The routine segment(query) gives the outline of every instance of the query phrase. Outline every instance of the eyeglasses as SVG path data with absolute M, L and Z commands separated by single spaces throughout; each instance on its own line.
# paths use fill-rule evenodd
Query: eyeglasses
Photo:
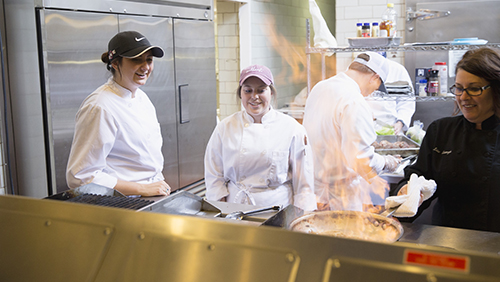
M 464 88 L 458 87 L 455 85 L 453 85 L 450 89 L 451 93 L 456 96 L 460 96 L 462 95 L 464 91 L 470 96 L 479 96 L 482 94 L 483 90 L 490 88 L 490 85 L 488 85 L 481 87 L 474 87 Z

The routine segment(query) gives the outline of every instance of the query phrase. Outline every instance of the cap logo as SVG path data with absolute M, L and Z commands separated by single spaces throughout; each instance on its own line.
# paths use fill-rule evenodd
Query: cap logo
M 246 73 L 253 71 L 255 71 L 262 72 L 262 68 L 259 68 L 253 67 L 245 72 L 248 72 Z
M 145 40 L 145 37 L 139 38 L 135 37 L 135 41 L 139 42 L 143 40 L 144 38 Z

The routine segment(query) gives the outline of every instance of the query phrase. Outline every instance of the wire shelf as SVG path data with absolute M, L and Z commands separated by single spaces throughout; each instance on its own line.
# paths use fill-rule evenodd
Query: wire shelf
M 366 97 L 365 100 L 370 101 L 408 101 L 425 102 L 429 102 L 448 101 L 455 100 L 455 96 L 422 96 L 400 95 L 384 95 L 382 96 L 375 96 L 377 97 L 370 96 Z
M 477 45 L 464 44 L 462 45 L 440 44 L 420 44 L 392 46 L 381 46 L 377 47 L 373 46 L 359 47 L 342 47 L 328 48 L 306 47 L 306 53 L 309 54 L 318 53 L 322 54 L 327 53 L 354 52 L 375 51 L 375 52 L 380 51 L 397 52 L 402 51 L 406 52 L 410 51 L 441 51 L 464 50 L 470 50 L 485 47 L 500 49 L 500 43 L 487 43 L 489 44 Z

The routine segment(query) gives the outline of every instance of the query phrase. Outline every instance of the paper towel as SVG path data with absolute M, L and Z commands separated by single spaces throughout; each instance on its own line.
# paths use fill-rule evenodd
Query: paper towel
M 398 196 L 391 196 L 386 198 L 385 205 L 386 209 L 388 209 L 400 205 L 393 215 L 397 217 L 411 217 L 415 215 L 418 209 L 419 205 L 420 198 L 420 194 L 422 191 L 424 201 L 428 199 L 433 195 L 435 191 L 437 186 L 434 180 L 427 180 L 422 176 L 417 176 L 416 174 L 412 174 L 408 183 L 407 184 L 407 194 Z

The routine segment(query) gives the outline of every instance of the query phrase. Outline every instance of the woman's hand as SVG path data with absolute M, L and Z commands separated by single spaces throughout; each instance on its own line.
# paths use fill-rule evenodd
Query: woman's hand
M 398 192 L 397 196 L 406 195 L 407 195 L 408 184 L 405 184 Z M 421 191 L 420 194 L 419 206 L 423 203 L 424 199 L 424 195 Z
M 156 196 L 160 195 L 167 196 L 171 193 L 171 187 L 164 181 L 153 182 L 155 183 L 145 184 L 141 184 L 141 188 L 140 195 L 143 196 Z
M 171 191 L 171 187 L 164 181 L 160 181 L 148 184 L 141 184 L 122 180 L 118 180 L 116 186 L 113 188 L 126 195 L 130 195 L 153 196 L 168 196 Z

